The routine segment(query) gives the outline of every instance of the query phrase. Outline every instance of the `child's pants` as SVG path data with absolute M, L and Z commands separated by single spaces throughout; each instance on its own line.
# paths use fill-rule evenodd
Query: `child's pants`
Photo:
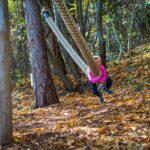
M 92 89 L 93 94 L 98 96 L 98 97 L 102 96 L 101 92 L 98 91 L 96 83 L 94 83 L 90 82 L 90 85 Z M 113 80 L 111 78 L 107 77 L 106 81 L 105 79 L 106 84 L 106 88 L 109 89 L 111 87 Z
M 106 81 L 105 79 L 106 84 L 106 88 L 110 89 L 111 85 L 112 85 L 113 81 L 110 77 L 107 77 Z

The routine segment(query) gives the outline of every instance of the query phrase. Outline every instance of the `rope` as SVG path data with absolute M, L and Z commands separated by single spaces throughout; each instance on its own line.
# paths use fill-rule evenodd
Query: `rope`
M 74 20 L 70 14 L 68 9 L 67 8 L 62 2 L 62 0 L 54 0 L 55 3 L 65 23 L 75 42 L 80 50 L 82 55 L 86 61 L 88 65 L 92 71 L 94 75 L 99 75 L 99 71 L 97 66 L 93 58 L 90 50 L 87 45 L 85 40 L 84 39 L 82 35 L 78 29 L 78 28 Z

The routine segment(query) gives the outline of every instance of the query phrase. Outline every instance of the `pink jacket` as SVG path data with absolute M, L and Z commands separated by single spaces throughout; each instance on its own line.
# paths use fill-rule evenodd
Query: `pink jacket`
M 89 81 L 91 81 L 93 83 L 102 83 L 106 80 L 107 76 L 106 70 L 104 66 L 102 64 L 101 66 L 100 64 L 99 69 L 101 72 L 101 76 L 94 76 L 92 72 L 88 66 L 87 71 L 87 73 Z

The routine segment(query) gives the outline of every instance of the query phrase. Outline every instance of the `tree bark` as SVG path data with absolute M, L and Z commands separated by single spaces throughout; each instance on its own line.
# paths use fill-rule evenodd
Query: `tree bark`
M 10 142 L 12 135 L 12 104 L 11 100 L 10 81 L 10 63 L 9 61 L 10 57 L 9 53 L 10 47 L 10 34 L 9 25 L 8 18 L 9 20 L 8 9 L 8 5 L 7 0 L 0 0 L 0 145 L 6 144 L 9 142 Z
M 20 1 L 21 5 L 20 3 L 21 7 L 20 5 L 21 9 L 20 13 L 22 18 L 24 18 L 24 13 L 23 4 L 23 0 Z
M 24 0 L 25 8 L 25 17 L 27 26 L 29 47 L 31 51 L 31 62 L 33 78 L 33 84 L 35 99 L 35 107 L 43 107 L 50 104 L 58 103 L 59 101 L 57 96 L 56 93 L 49 65 L 48 66 L 48 61 L 46 45 L 44 38 L 44 34 L 43 33 L 41 20 L 40 13 L 40 9 L 37 1 L 33 0 Z
M 80 30 L 83 36 L 85 37 L 85 26 L 83 20 L 82 7 L 82 0 L 77 0 L 76 5 L 77 3 L 77 18 L 80 28 Z
M 102 1 L 104 0 L 97 0 L 97 4 L 96 15 L 96 23 L 97 35 L 99 43 L 100 55 L 102 63 L 106 68 L 106 55 L 105 42 L 103 37 L 102 26 L 102 8 L 103 2 Z
M 60 46 L 59 45 L 56 37 L 49 27 L 47 26 L 45 30 L 45 38 L 49 44 L 50 48 L 53 52 L 53 58 L 54 56 L 56 60 L 60 66 L 60 67 L 65 75 L 67 74 L 67 72 L 65 66 L 64 61 L 62 57 L 61 51 L 60 50 Z
M 62 69 L 56 60 L 52 52 L 51 53 L 51 48 L 48 40 L 47 43 L 47 44 L 49 48 L 49 55 L 50 61 L 54 67 L 54 68 L 56 72 L 57 73 L 64 84 L 64 85 L 66 88 L 66 90 L 71 91 L 73 91 L 73 83 L 67 79 L 67 78 L 64 73 Z

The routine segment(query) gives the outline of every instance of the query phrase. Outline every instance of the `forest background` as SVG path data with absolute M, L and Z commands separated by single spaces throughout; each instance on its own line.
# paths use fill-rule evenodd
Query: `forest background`
M 150 141 L 149 132 L 149 101 L 148 99 L 149 81 L 148 77 L 149 73 L 149 55 L 150 47 L 148 43 L 150 39 L 150 0 L 138 0 L 134 1 L 128 0 L 112 0 L 108 1 L 104 0 L 63 0 L 64 3 L 70 11 L 70 12 L 93 54 L 100 55 L 103 63 L 114 80 L 113 86 L 113 90 L 115 94 L 111 96 L 104 94 L 106 100 L 106 104 L 99 106 L 95 96 L 90 94 L 87 79 L 82 72 L 77 66 L 66 52 L 61 44 L 58 42 L 56 37 L 48 26 L 44 18 L 41 14 L 42 6 L 47 6 L 53 19 L 65 37 L 81 57 L 79 50 L 66 27 L 56 6 L 53 1 L 47 0 L 32 1 L 23 0 L 8 0 L 10 21 L 11 41 L 11 49 L 10 53 L 11 61 L 11 75 L 13 106 L 13 127 L 14 134 L 13 139 L 13 143 L 5 148 L 16 147 L 32 148 L 36 149 L 41 144 L 41 148 L 49 146 L 53 149 L 81 148 L 98 149 L 107 149 L 111 148 L 118 149 L 148 149 Z M 36 35 L 37 31 L 42 31 L 42 35 L 36 38 L 38 45 L 31 43 L 32 39 L 30 32 L 32 25 L 32 20 L 35 20 L 32 31 Z M 36 70 L 41 70 L 38 77 L 33 73 L 33 77 L 38 82 L 33 81 L 40 90 L 32 89 L 31 82 L 31 74 Z M 41 99 L 42 92 L 50 93 L 50 97 L 47 100 Z M 52 86 L 44 88 L 42 83 L 43 77 Z M 43 71 L 43 65 L 36 66 L 36 61 L 47 64 Z M 38 51 L 34 51 L 32 45 L 36 46 Z M 44 138 L 44 147 L 40 142 Z M 34 106 L 39 109 L 33 109 Z M 50 123 L 50 127 L 46 126 Z M 26 126 L 30 126 L 29 130 Z

